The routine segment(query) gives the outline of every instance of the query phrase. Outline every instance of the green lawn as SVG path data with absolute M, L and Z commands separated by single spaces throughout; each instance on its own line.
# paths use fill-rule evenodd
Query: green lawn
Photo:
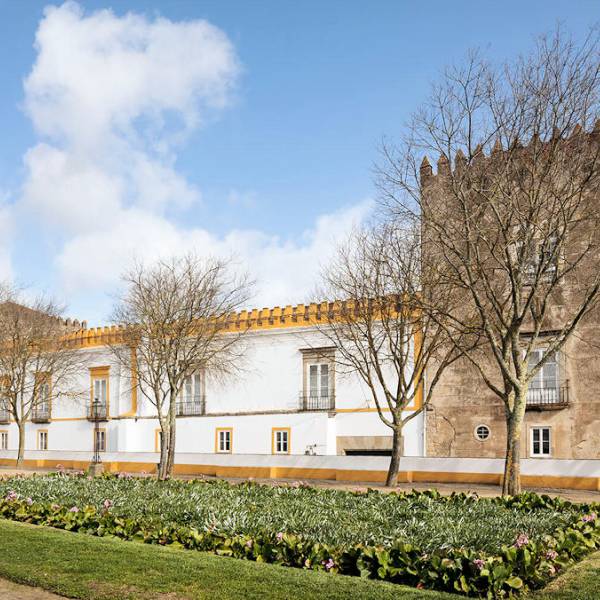
M 262 599 L 338 599 L 357 598 L 368 600 L 457 599 L 454 595 L 432 592 L 423 592 L 397 585 L 349 577 L 295 569 L 220 557 L 205 553 L 173 549 L 80 534 L 0 520 L 0 576 L 18 582 L 42 587 L 48 590 L 75 598 L 124 600 L 132 598 L 177 600 L 184 598 L 219 600 Z
M 186 598 L 219 600 L 230 599 L 339 599 L 354 598 L 379 600 L 390 599 L 458 600 L 459 596 L 441 593 L 419 591 L 397 585 L 219 557 L 210 554 L 172 549 L 80 534 L 0 520 L 0 577 L 37 586 L 72 597 L 86 599 L 167 598 L 171 600 Z M 600 552 L 567 571 L 546 590 L 528 597 L 538 600 L 585 600 L 600 597 Z

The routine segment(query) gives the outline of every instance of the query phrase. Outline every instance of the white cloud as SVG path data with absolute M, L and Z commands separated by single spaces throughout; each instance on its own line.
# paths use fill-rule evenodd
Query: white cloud
M 256 303 L 263 306 L 304 301 L 313 288 L 319 267 L 331 253 L 335 242 L 371 210 L 369 201 L 320 217 L 298 238 L 287 239 L 250 229 L 233 231 L 218 237 L 207 229 L 179 226 L 173 219 L 173 211 L 188 209 L 201 200 L 201 193 L 175 170 L 176 152 L 188 133 L 206 121 L 211 112 L 228 106 L 240 69 L 234 48 L 224 33 L 204 20 L 173 22 L 163 18 L 150 19 L 133 13 L 120 17 L 107 9 L 87 14 L 76 2 L 46 9 L 36 35 L 37 58 L 25 82 L 25 109 L 41 139 L 24 157 L 26 176 L 19 205 L 20 214 L 38 223 L 58 249 L 53 259 L 65 295 L 110 292 L 118 283 L 119 275 L 135 258 L 146 261 L 192 250 L 198 254 L 235 255 L 258 282 Z M 227 203 L 252 208 L 259 201 L 255 193 L 232 190 Z M 0 274 L 3 268 L 3 255 L 0 251 Z M 0 212 L 0 234 L 3 229 L 3 217 Z
M 95 224 L 118 217 L 118 208 L 139 207 L 157 213 L 188 207 L 200 199 L 200 192 L 178 175 L 173 168 L 175 151 L 184 134 L 199 125 L 207 111 L 225 106 L 238 75 L 239 67 L 233 46 L 224 33 L 206 21 L 174 22 L 161 18 L 151 21 L 134 13 L 119 17 L 108 9 L 86 15 L 77 3 L 67 2 L 61 6 L 47 8 L 36 35 L 37 60 L 25 81 L 25 109 L 37 131 L 46 141 L 29 150 L 25 157 L 27 177 L 23 189 L 23 203 L 31 213 L 48 222 L 71 229 L 88 229 Z
M 136 209 L 125 210 L 112 228 L 80 234 L 69 241 L 57 259 L 66 291 L 84 290 L 95 291 L 111 289 L 118 285 L 120 273 L 136 259 L 147 261 L 192 251 L 199 254 L 216 255 L 238 259 L 240 267 L 250 273 L 257 281 L 256 303 L 264 306 L 299 302 L 307 298 L 312 291 L 320 268 L 331 255 L 337 242 L 341 241 L 353 227 L 363 221 L 372 209 L 372 201 L 365 201 L 358 204 L 318 218 L 314 226 L 303 233 L 299 240 L 286 240 L 254 230 L 234 230 L 220 238 L 203 229 L 180 229 L 165 219 Z

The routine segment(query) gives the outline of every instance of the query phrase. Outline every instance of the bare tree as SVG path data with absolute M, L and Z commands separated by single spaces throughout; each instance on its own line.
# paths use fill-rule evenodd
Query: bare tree
M 451 298 L 446 294 L 449 288 L 435 285 L 432 279 L 438 277 L 439 271 L 431 261 L 425 265 L 421 259 L 421 237 L 418 223 L 408 218 L 400 228 L 397 221 L 391 226 L 385 224 L 355 231 L 345 245 L 340 247 L 336 258 L 323 274 L 324 285 L 320 293 L 326 297 L 345 299 L 335 303 L 319 330 L 335 348 L 335 363 L 338 371 L 357 374 L 367 386 L 382 422 L 392 430 L 392 454 L 386 481 L 387 486 L 397 486 L 399 465 L 403 450 L 403 430 L 407 423 L 419 415 L 428 404 L 436 385 L 445 369 L 457 359 L 462 350 L 456 345 L 448 344 L 449 328 L 441 326 Z
M 18 443 L 17 466 L 21 466 L 24 459 L 26 424 L 32 420 L 49 421 L 52 403 L 61 398 L 77 399 L 86 393 L 74 385 L 85 359 L 83 351 L 76 349 L 74 339 L 67 334 L 74 329 L 61 316 L 62 310 L 51 300 L 42 296 L 32 302 L 27 301 L 5 286 L 0 305 L 0 368 L 1 406 L 15 422 L 18 428 Z
M 504 404 L 507 429 L 507 442 L 503 493 L 512 495 L 520 491 L 520 442 L 529 385 L 545 363 L 560 350 L 582 320 L 597 306 L 600 285 L 598 188 L 600 180 L 600 133 L 599 118 L 600 60 L 598 29 L 594 29 L 580 46 L 559 32 L 538 39 L 534 52 L 500 68 L 486 63 L 478 53 L 471 53 L 463 66 L 448 69 L 439 84 L 435 85 L 428 101 L 414 115 L 400 144 L 383 143 L 383 160 L 378 172 L 383 201 L 394 217 L 408 213 L 422 219 L 429 250 L 443 260 L 446 281 L 463 299 L 462 309 L 451 315 L 455 326 L 480 330 L 486 351 L 468 352 L 468 359 L 476 368 L 488 387 Z M 439 156 L 437 175 L 433 173 L 426 154 Z
M 190 254 L 183 257 L 161 261 L 151 266 L 137 265 L 123 276 L 126 287 L 125 293 L 113 310 L 113 321 L 123 326 L 120 335 L 110 347 L 115 357 L 136 378 L 133 382 L 155 408 L 162 435 L 159 478 L 164 479 L 171 475 L 174 462 L 176 434 L 176 403 L 187 378 L 200 371 L 216 379 L 230 375 L 239 369 L 243 351 L 241 340 L 244 332 L 231 327 L 233 315 L 248 301 L 251 285 L 247 277 L 235 275 L 229 262 L 219 259 L 202 260 Z

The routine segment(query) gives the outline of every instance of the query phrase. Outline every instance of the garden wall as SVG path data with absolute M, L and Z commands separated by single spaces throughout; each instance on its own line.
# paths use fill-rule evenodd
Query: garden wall
M 217 477 L 316 479 L 356 482 L 384 482 L 389 459 L 388 457 L 346 456 L 268 455 L 264 454 L 231 455 L 191 453 L 177 453 L 175 471 L 179 475 L 204 475 Z M 480 483 L 501 484 L 504 460 L 479 458 L 438 458 L 404 457 L 401 464 L 400 480 L 404 482 L 459 483 Z M 567 488 L 600 491 L 600 460 L 524 459 L 522 463 L 523 482 L 525 486 Z M 81 469 L 87 468 L 92 457 L 91 452 L 35 451 L 26 451 L 25 464 L 26 468 L 55 469 L 59 467 Z M 114 472 L 118 471 L 155 473 L 158 460 L 158 453 L 108 453 L 103 454 L 102 459 L 106 470 Z M 16 464 L 16 453 L 12 451 L 0 451 L 0 465 L 10 467 Z

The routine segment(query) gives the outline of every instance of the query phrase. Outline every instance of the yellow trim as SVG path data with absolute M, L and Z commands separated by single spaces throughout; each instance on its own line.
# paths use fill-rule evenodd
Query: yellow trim
M 291 454 L 291 427 L 272 427 L 272 436 L 271 443 L 272 454 L 277 455 Z M 276 452 L 276 432 L 287 432 L 287 452 Z
M 90 405 L 91 407 L 94 400 L 94 382 L 97 380 L 106 379 L 106 401 L 107 419 L 110 415 L 110 366 L 101 366 L 97 367 L 89 367 L 90 375 Z
M 215 453 L 222 454 L 233 453 L 233 430 L 232 426 L 227 428 L 215 428 Z M 226 431 L 230 432 L 230 447 L 229 451 L 219 451 L 219 436 L 220 432 L 226 432 Z
M 161 450 L 160 438 L 161 434 L 161 428 L 157 428 L 156 430 L 155 428 L 155 452 L 160 452 Z
M 93 441 L 92 447 L 92 451 L 94 451 L 96 446 L 96 432 L 103 432 L 104 434 L 104 449 L 99 450 L 99 452 L 106 452 L 106 451 L 108 444 L 107 432 L 106 428 L 97 428 L 99 429 L 94 428 L 92 431 Z
M 49 448 L 49 436 L 48 429 L 38 429 L 37 432 L 37 450 L 42 451 L 47 451 Z M 46 435 L 46 448 L 42 448 L 41 439 L 41 434 L 42 434 L 45 433 Z
M 385 482 L 387 471 L 365 471 L 355 470 L 282 467 L 241 467 L 214 465 L 175 464 L 174 473 L 178 475 L 201 475 L 237 478 L 259 478 L 324 479 L 341 481 L 364 482 Z M 399 473 L 399 481 L 406 483 L 444 483 L 475 484 L 480 483 L 501 485 L 502 474 L 479 473 L 404 471 Z M 532 487 L 600 491 L 600 477 L 564 476 L 545 476 L 521 475 L 523 486 Z M 86 470 L 89 466 L 89 461 L 51 459 L 25 459 L 24 468 L 54 469 L 61 465 L 68 469 Z M 121 461 L 103 463 L 108 472 L 155 473 L 157 465 L 152 463 Z M 0 458 L 0 466 L 15 467 L 16 459 Z
M 230 332 L 252 330 L 266 330 L 303 327 L 320 324 L 325 326 L 329 320 L 332 311 L 341 312 L 341 302 L 322 302 L 318 303 L 291 305 L 280 307 L 246 310 L 231 315 L 223 332 Z M 92 347 L 124 342 L 124 328 L 119 326 L 105 326 L 88 329 L 82 329 L 66 335 L 66 339 L 75 347 Z

